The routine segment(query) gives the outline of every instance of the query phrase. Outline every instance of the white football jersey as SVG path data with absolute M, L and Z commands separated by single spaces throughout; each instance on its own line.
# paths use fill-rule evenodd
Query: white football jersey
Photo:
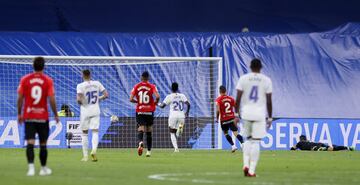
M 266 113 L 267 108 L 266 107 L 266 94 L 272 93 L 272 83 L 270 78 L 265 75 L 258 73 L 248 73 L 248 74 L 241 76 L 237 84 L 236 89 L 243 92 L 241 100 L 241 115 L 242 119 L 246 120 L 255 121 L 260 121 L 265 120 L 267 114 Z
M 103 85 L 98 81 L 94 81 L 90 80 L 91 81 L 85 81 L 77 85 L 77 94 L 83 94 L 84 98 L 82 101 L 82 104 L 80 108 L 80 112 L 81 116 L 85 116 L 87 117 L 100 115 L 99 99 L 100 93 L 104 91 L 105 89 Z
M 163 102 L 164 104 L 169 105 L 170 105 L 170 109 L 169 118 L 185 118 L 185 102 L 188 102 L 188 100 L 184 94 L 178 93 L 172 93 L 168 95 L 167 95 Z

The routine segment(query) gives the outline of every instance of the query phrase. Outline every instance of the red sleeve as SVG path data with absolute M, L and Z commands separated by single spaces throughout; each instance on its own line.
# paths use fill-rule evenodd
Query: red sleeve
M 48 80 L 48 88 L 49 86 L 48 91 L 48 96 L 54 96 L 55 93 L 54 90 L 53 80 L 50 78 Z
M 136 94 L 136 85 L 135 85 L 132 90 L 131 93 L 131 95 L 135 96 Z
M 152 84 L 151 87 L 153 88 L 151 88 L 153 95 L 156 91 L 157 93 L 157 90 L 156 85 Z
M 18 88 L 18 94 L 24 94 L 24 88 L 25 82 L 24 84 L 24 80 L 23 77 L 20 81 Z

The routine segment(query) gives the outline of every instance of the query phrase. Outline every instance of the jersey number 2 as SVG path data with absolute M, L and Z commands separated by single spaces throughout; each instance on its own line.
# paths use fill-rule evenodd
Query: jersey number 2
M 255 101 L 253 102 L 257 102 L 258 98 L 258 86 L 253 86 L 251 89 L 251 90 L 250 94 L 249 99 Z
M 226 102 L 224 103 L 225 107 L 225 113 L 231 113 L 231 104 L 228 102 Z

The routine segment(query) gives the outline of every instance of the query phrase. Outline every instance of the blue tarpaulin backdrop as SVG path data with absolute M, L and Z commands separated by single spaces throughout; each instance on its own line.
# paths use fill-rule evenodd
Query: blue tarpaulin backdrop
M 248 72 L 248 65 L 251 59 L 255 57 L 261 58 L 264 64 L 263 72 L 272 78 L 274 87 L 274 117 L 311 118 L 360 118 L 360 24 L 348 24 L 334 30 L 320 33 L 289 34 L 235 33 L 160 33 L 146 34 L 134 33 L 130 34 L 120 33 L 109 34 L 95 33 L 62 32 L 40 33 L 14 32 L 0 32 L 0 54 L 29 55 L 90 55 L 113 56 L 208 56 L 210 47 L 214 48 L 214 56 L 219 56 L 224 58 L 223 81 L 233 96 L 235 93 L 235 86 L 239 76 Z M 2 75 L 0 74 L 1 80 L 5 79 Z

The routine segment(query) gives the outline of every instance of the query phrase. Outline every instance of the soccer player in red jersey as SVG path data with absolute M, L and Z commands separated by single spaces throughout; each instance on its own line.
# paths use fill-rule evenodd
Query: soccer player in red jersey
M 143 139 L 144 132 L 146 132 L 147 142 L 147 149 L 146 157 L 151 157 L 152 139 L 152 127 L 154 119 L 154 112 L 156 108 L 156 105 L 159 101 L 160 97 L 157 90 L 156 85 L 149 83 L 150 76 L 148 72 L 146 71 L 141 74 L 141 82 L 135 85 L 131 91 L 130 102 L 136 103 L 136 118 L 138 129 L 138 138 L 139 142 L 138 151 L 138 155 L 141 156 L 143 152 L 143 146 L 144 148 Z M 153 95 L 155 97 L 155 101 L 154 99 Z
M 238 129 L 236 125 L 236 123 L 240 120 L 235 116 L 234 109 L 235 105 L 235 101 L 232 97 L 227 95 L 225 86 L 220 86 L 219 91 L 220 91 L 220 95 L 216 100 L 216 108 L 217 106 L 216 114 L 216 118 L 221 120 L 220 121 L 221 127 L 226 138 L 229 143 L 231 144 L 232 148 L 232 152 L 236 152 L 237 148 L 233 141 L 231 136 L 228 134 L 229 128 L 241 143 L 243 143 L 243 137 L 238 133 Z
M 40 142 L 40 155 L 41 169 L 39 175 L 51 175 L 51 170 L 46 166 L 47 158 L 47 141 L 49 134 L 49 116 L 47 108 L 47 99 L 49 98 L 51 108 L 55 116 L 56 123 L 59 123 L 59 119 L 57 113 L 54 92 L 53 80 L 48 76 L 43 73 L 45 65 L 45 61 L 43 57 L 36 57 L 33 61 L 33 66 L 34 72 L 26 75 L 21 80 L 18 89 L 18 98 L 17 102 L 18 116 L 18 123 L 21 124 L 25 121 L 25 138 L 27 142 L 26 153 L 29 168 L 27 174 L 29 176 L 35 176 L 34 157 L 34 146 L 36 133 L 38 134 Z

